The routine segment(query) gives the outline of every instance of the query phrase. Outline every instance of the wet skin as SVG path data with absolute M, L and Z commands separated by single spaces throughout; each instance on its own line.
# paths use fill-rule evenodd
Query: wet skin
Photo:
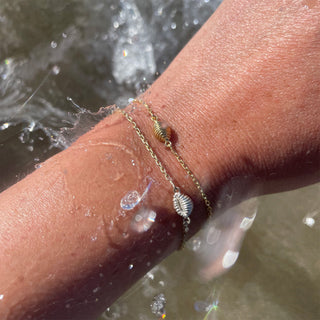
M 42 167 L 0 195 L 1 212 L 0 237 L 3 244 L 0 252 L 1 302 L 5 307 L 0 309 L 0 319 L 26 319 L 29 314 L 35 319 L 44 316 L 48 319 L 89 319 L 97 316 L 151 267 L 179 247 L 182 232 L 181 221 L 172 208 L 172 188 L 158 169 L 131 126 L 121 114 L 116 113 L 103 121 L 69 148 L 45 162 Z M 319 180 L 320 124 L 320 4 L 308 8 L 294 1 L 284 4 L 274 1 L 230 1 L 225 2 L 176 58 L 165 72 L 143 96 L 144 100 L 151 103 L 156 114 L 172 127 L 177 149 L 214 202 L 223 186 L 234 177 L 243 179 L 242 190 L 258 185 L 259 192 L 273 192 L 283 187 L 291 189 L 291 177 L 298 177 L 301 184 Z M 176 160 L 161 144 L 152 138 L 152 125 L 147 113 L 140 105 L 133 112 L 134 118 L 150 141 L 155 151 L 183 190 L 194 200 L 195 205 L 190 236 L 198 230 L 206 218 L 205 208 L 196 189 Z M 128 191 L 135 190 L 142 193 L 147 184 L 147 176 L 155 181 L 142 205 L 157 212 L 156 221 L 146 233 L 131 229 L 131 223 L 141 206 L 121 213 L 120 201 Z

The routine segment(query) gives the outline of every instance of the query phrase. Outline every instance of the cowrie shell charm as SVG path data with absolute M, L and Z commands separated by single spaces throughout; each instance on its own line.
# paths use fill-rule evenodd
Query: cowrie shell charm
M 154 134 L 157 139 L 162 142 L 164 142 L 170 140 L 171 136 L 171 128 L 163 122 L 155 121 L 153 131 L 154 129 Z
M 173 198 L 173 204 L 174 208 L 177 213 L 178 214 L 184 218 L 186 218 L 190 216 L 192 212 L 193 208 L 193 203 L 190 197 L 179 192 L 175 192 Z

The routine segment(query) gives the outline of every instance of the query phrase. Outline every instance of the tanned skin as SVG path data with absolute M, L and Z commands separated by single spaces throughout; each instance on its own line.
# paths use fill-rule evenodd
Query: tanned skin
M 225 0 L 216 12 L 186 46 L 160 77 L 141 98 L 148 102 L 160 119 L 165 121 L 173 128 L 175 147 L 199 180 L 214 206 L 223 187 L 234 179 L 242 180 L 241 189 L 255 189 L 262 193 L 273 192 L 319 181 L 320 141 L 320 2 L 315 0 L 272 0 L 266 1 L 244 0 Z M 147 271 L 179 247 L 182 234 L 181 218 L 174 212 L 172 205 L 172 187 L 164 177 L 127 120 L 120 113 L 116 112 L 82 137 L 69 148 L 46 161 L 42 167 L 1 194 L 0 247 L 0 318 L 4 320 L 47 319 L 94 319 Z M 165 166 L 183 191 L 193 199 L 195 206 L 193 213 L 190 236 L 196 232 L 206 220 L 206 209 L 197 190 L 177 161 L 152 135 L 152 122 L 142 106 L 137 105 L 135 109 L 127 108 Z M 151 180 L 151 186 L 142 204 L 129 211 L 121 210 L 120 201 L 128 191 L 137 190 L 141 195 Z M 134 218 L 140 210 L 153 210 L 156 214 L 156 221 L 147 232 L 141 232 L 134 227 Z

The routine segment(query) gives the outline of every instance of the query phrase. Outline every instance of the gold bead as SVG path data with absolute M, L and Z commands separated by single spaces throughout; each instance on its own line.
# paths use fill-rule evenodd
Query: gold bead
M 162 122 L 156 121 L 155 120 L 154 127 L 154 134 L 157 139 L 162 142 L 169 141 L 171 137 L 171 128 L 167 125 Z

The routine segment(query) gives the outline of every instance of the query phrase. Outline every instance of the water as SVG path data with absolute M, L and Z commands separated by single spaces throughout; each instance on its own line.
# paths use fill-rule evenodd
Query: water
M 37 1 L 3 0 L 0 4 L 0 190 L 6 188 L 40 166 L 42 161 L 66 147 L 79 136 L 112 111 L 102 107 L 116 103 L 122 105 L 143 90 L 163 72 L 173 58 L 216 8 L 220 1 L 212 0 L 107 0 L 75 0 Z M 290 192 L 263 197 L 219 215 L 189 242 L 186 249 L 173 255 L 150 272 L 102 315 L 100 319 L 158 319 L 162 315 L 152 313 L 153 301 L 159 302 L 160 295 L 165 295 L 165 319 L 219 319 L 264 319 L 291 320 L 320 318 L 320 259 L 319 255 L 320 223 L 320 184 Z M 156 212 L 146 210 L 141 200 L 149 185 L 145 184 L 138 191 L 140 208 L 130 226 L 138 232 L 146 232 L 157 219 Z M 134 272 L 134 265 L 128 265 L 128 272 Z M 90 217 L 93 213 L 84 210 L 84 215 Z M 93 234 L 91 241 L 98 241 L 97 235 Z M 218 280 L 212 277 L 221 274 Z M 0 302 L 4 297 L 0 291 Z
M 163 293 L 160 293 L 160 294 L 154 297 L 152 302 L 151 305 L 151 309 L 152 313 L 158 317 L 162 318 L 164 319 L 166 315 L 165 308 L 166 303 L 166 299 Z

